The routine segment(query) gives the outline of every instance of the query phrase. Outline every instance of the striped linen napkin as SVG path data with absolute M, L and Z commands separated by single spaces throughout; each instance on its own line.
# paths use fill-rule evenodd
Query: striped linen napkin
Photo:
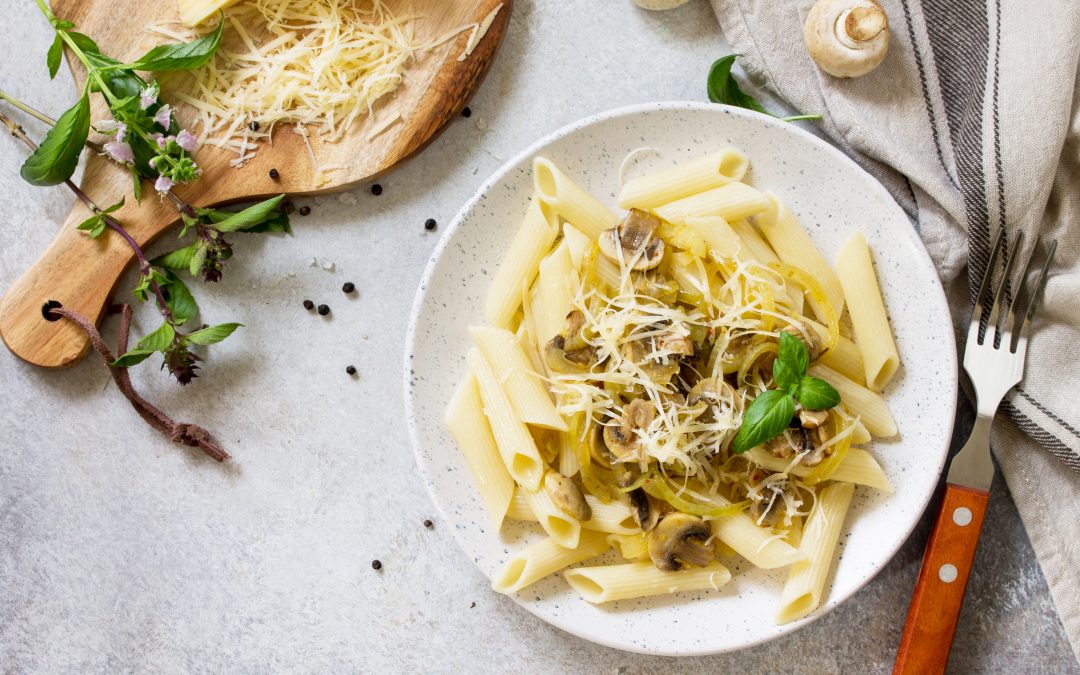
M 879 68 L 858 79 L 837 79 L 817 69 L 802 43 L 803 22 L 814 0 L 710 0 L 726 37 L 752 81 L 769 87 L 801 112 L 823 114 L 819 129 L 887 187 L 920 233 L 945 285 L 956 323 L 965 330 L 973 293 L 988 263 L 990 245 L 998 229 L 1006 227 L 1008 246 L 1024 231 L 1026 248 L 1040 235 L 1057 238 L 1060 247 L 1028 351 L 1026 379 L 1003 402 L 993 433 L 992 447 L 1037 555 L 1074 652 L 1080 657 L 1080 78 L 1080 2 L 1065 0 L 1006 2 L 1002 0 L 881 0 L 890 24 L 890 51 Z

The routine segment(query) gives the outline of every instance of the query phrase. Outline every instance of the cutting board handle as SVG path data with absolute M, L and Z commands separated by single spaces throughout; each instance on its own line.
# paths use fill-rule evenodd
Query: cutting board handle
M 115 286 L 135 255 L 119 235 L 109 230 L 94 240 L 75 227 L 92 214 L 89 208 L 77 201 L 57 236 L 39 260 L 12 285 L 0 301 L 0 336 L 11 351 L 22 359 L 39 366 L 52 368 L 69 366 L 81 357 L 90 346 L 86 335 L 69 321 L 45 319 L 41 307 L 51 299 L 99 323 Z M 127 194 L 126 205 L 114 214 L 141 247 L 179 217 L 175 209 L 170 203 L 162 203 L 153 191 L 143 195 L 141 204 L 130 196 L 131 180 L 129 174 L 106 159 L 88 153 L 82 188 L 100 207 L 108 206 Z M 63 187 L 56 187 L 57 195 L 67 195 Z

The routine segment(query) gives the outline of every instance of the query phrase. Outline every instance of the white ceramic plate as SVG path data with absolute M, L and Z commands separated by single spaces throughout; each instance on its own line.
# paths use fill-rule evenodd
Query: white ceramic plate
M 739 558 L 726 560 L 734 579 L 718 592 L 690 593 L 594 606 L 580 599 L 558 574 L 521 591 L 515 600 L 542 619 L 580 637 L 620 649 L 668 655 L 709 654 L 748 647 L 792 631 L 827 612 L 868 582 L 899 549 L 923 512 L 942 471 L 954 417 L 957 371 L 953 333 L 944 295 L 932 264 L 909 220 L 880 184 L 836 149 L 794 125 L 738 109 L 698 103 L 656 103 L 604 112 L 566 127 L 537 142 L 500 168 L 463 208 L 443 236 L 429 264 L 416 297 L 406 346 L 405 389 L 407 419 L 422 479 L 464 551 L 490 579 L 512 551 L 542 535 L 537 525 L 508 522 L 500 532 L 492 531 L 467 466 L 443 424 L 444 408 L 464 373 L 468 324 L 483 323 L 483 304 L 493 272 L 498 268 L 532 192 L 530 165 L 536 154 L 549 157 L 593 194 L 614 207 L 621 163 L 630 152 L 645 145 L 657 149 L 661 157 L 638 155 L 630 177 L 730 145 L 743 149 L 751 159 L 751 183 L 779 194 L 830 260 L 849 233 L 860 228 L 870 242 L 900 351 L 903 368 L 885 393 L 901 433 L 897 440 L 873 443 L 872 450 L 897 490 L 891 497 L 860 486 L 846 523 L 835 568 L 819 610 L 801 621 L 778 627 L 773 621 L 786 572 L 758 570 Z

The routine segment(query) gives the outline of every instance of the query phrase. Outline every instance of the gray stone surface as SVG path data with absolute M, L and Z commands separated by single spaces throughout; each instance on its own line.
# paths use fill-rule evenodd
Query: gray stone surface
M 198 421 L 215 431 L 237 460 L 224 469 L 170 444 L 145 426 L 112 386 L 101 362 L 90 357 L 66 372 L 45 372 L 0 353 L 0 663 L 5 672 L 527 671 L 648 672 L 889 672 L 929 527 L 926 521 L 880 575 L 845 605 L 795 635 L 741 653 L 683 661 L 621 653 L 563 634 L 492 591 L 440 521 L 431 532 L 420 524 L 435 511 L 417 478 L 403 422 L 400 372 L 407 312 L 416 284 L 438 235 L 423 232 L 424 218 L 448 222 L 459 206 L 501 161 L 546 132 L 589 113 L 639 101 L 703 98 L 706 66 L 726 48 L 709 6 L 699 0 L 667 14 L 646 14 L 626 0 L 518 0 L 509 36 L 495 68 L 472 103 L 473 118 L 459 120 L 421 156 L 384 179 L 381 198 L 362 188 L 349 195 L 310 200 L 312 215 L 296 218 L 292 237 L 236 236 L 236 254 L 221 285 L 195 287 L 206 322 L 241 320 L 247 327 L 209 353 L 202 378 L 180 390 L 149 362 L 133 374 L 145 394 L 181 419 Z M 954 650 L 953 672 L 1061 673 L 1077 669 L 1020 522 L 1002 482 L 997 482 Z M 11 138 L 0 139 L 0 189 L 5 207 L 0 286 L 5 288 L 42 252 L 73 201 L 61 188 L 33 189 L 17 178 L 23 151 Z M 5 7 L 8 38 L 0 48 L 0 86 L 56 114 L 71 100 L 73 88 L 66 74 L 49 84 L 43 64 L 49 33 L 30 2 Z M 304 297 L 332 305 L 332 317 L 322 320 L 300 308 Z M 335 261 L 333 273 L 309 267 L 312 256 Z M 351 299 L 339 291 L 343 281 L 355 281 L 360 293 Z M 154 326 L 145 307 L 136 314 L 139 330 Z M 360 370 L 356 381 L 343 372 L 350 362 Z M 374 557 L 385 563 L 381 573 L 370 569 Z

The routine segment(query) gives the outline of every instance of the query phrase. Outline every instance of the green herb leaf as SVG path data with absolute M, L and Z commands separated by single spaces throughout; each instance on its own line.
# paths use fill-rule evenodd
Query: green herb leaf
M 164 275 L 166 280 L 160 284 L 166 299 L 166 305 L 170 311 L 177 325 L 182 325 L 194 317 L 198 311 L 198 306 L 192 294 L 180 277 L 167 270 Z
M 100 49 L 94 40 L 82 33 L 70 31 L 66 34 L 85 55 L 101 55 Z M 73 23 L 70 27 L 74 27 Z M 118 63 L 114 60 L 111 61 Z
M 251 233 L 291 233 L 291 226 L 288 215 L 282 212 L 272 214 L 272 217 L 258 224 L 249 227 L 241 228 L 238 232 Z
M 57 33 L 47 53 L 47 63 L 50 79 L 55 79 L 62 62 L 63 52 L 63 41 L 60 35 Z
M 136 169 L 133 166 L 130 170 L 133 178 L 133 193 L 138 204 L 141 203 L 142 189 L 142 177 Z
M 76 229 L 86 231 L 91 239 L 96 238 L 102 234 L 107 226 L 103 218 L 96 214 L 88 218 L 78 225 Z
M 172 270 L 183 271 L 190 270 L 192 258 L 194 257 L 198 245 L 195 242 L 189 245 L 170 252 L 153 260 L 153 264 L 162 266 Z
M 125 197 L 121 197 L 119 201 L 109 206 L 101 212 L 105 214 L 110 214 L 115 212 L 124 206 L 125 201 Z
M 799 339 L 789 333 L 781 331 L 779 339 L 779 348 L 778 355 L 773 365 L 773 376 L 778 387 L 782 389 L 789 389 L 794 385 L 798 384 L 805 375 L 809 364 L 809 355 L 806 348 Z
M 93 49 L 83 49 L 90 66 L 96 69 L 109 68 L 101 71 L 101 76 L 104 80 L 106 85 L 117 99 L 123 101 L 135 97 L 135 100 L 148 84 L 129 69 L 119 68 L 120 62 L 106 55 L 101 54 L 92 40 L 84 36 L 80 36 L 92 44 Z M 92 89 L 97 90 L 97 82 L 91 79 Z M 78 33 L 70 33 L 69 35 L 74 38 Z M 116 103 L 112 107 L 115 113 Z
M 707 80 L 707 93 L 710 101 L 714 103 L 720 103 L 751 110 L 775 117 L 751 96 L 742 91 L 731 70 L 739 54 L 731 54 L 717 60 L 711 65 Z M 822 119 L 819 113 L 778 118 L 786 121 Z
M 800 383 L 797 396 L 800 404 L 806 409 L 815 411 L 831 409 L 840 403 L 840 393 L 828 383 L 823 380 L 813 377 L 803 377 Z
M 166 350 L 171 346 L 175 337 L 175 329 L 170 323 L 164 322 L 159 328 L 143 337 L 137 344 L 138 349 L 149 350 L 150 352 Z
M 155 353 L 155 350 L 149 350 L 138 348 L 133 348 L 113 361 L 109 366 L 116 367 L 128 367 L 136 365 Z
M 206 245 L 200 242 L 201 243 L 196 244 L 196 248 L 189 262 L 188 270 L 192 276 L 199 276 L 203 265 L 206 260 L 208 251 Z
M 236 329 L 242 325 L 238 323 L 224 323 L 196 331 L 188 334 L 185 339 L 191 343 L 199 345 L 208 345 L 217 343 L 222 341 L 231 335 Z
M 76 168 L 85 142 L 89 133 L 90 119 L 90 105 L 88 97 L 85 93 L 76 104 L 61 115 L 53 128 L 49 130 L 41 144 L 27 159 L 21 167 L 21 176 L 29 183 L 40 186 L 56 185 L 70 178 Z
M 732 445 L 733 452 L 740 454 L 777 436 L 787 427 L 795 413 L 794 401 L 788 392 L 780 390 L 769 390 L 761 394 L 751 402 L 744 414 L 743 423 Z
M 221 21 L 214 32 L 197 40 L 187 43 L 159 45 L 153 48 L 140 58 L 132 63 L 126 64 L 126 68 L 139 71 L 164 72 L 195 69 L 204 66 L 216 52 L 220 45 L 224 21 Z
M 230 232 L 259 225 L 275 217 L 274 211 L 282 200 L 285 195 L 278 195 L 237 212 L 214 224 L 215 229 L 224 232 Z

